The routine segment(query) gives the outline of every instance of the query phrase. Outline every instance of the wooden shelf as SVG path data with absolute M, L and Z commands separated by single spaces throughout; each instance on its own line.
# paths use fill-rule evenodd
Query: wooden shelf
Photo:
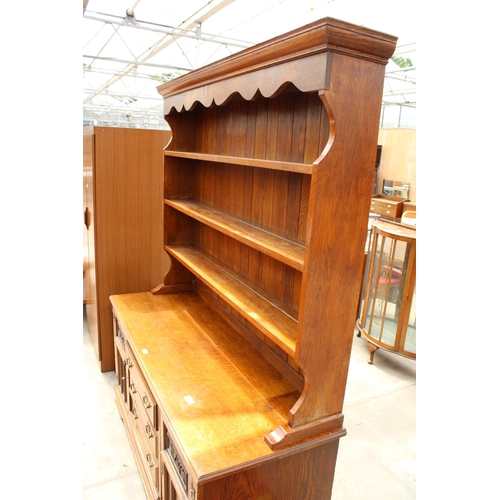
M 165 199 L 165 204 L 225 234 L 302 272 L 304 267 L 304 261 L 305 247 L 296 243 L 266 231 L 216 209 L 208 204 L 192 199 L 185 199 L 179 200 Z
M 241 314 L 252 324 L 267 337 L 271 339 L 289 355 L 295 356 L 297 328 L 297 322 L 263 297 L 248 287 L 204 256 L 191 246 L 183 245 L 166 245 L 167 252 L 188 268 L 191 272 L 205 283 L 218 295 Z
M 164 152 L 165 156 L 199 160 L 238 165 L 293 172 L 307 174 L 312 174 L 312 165 L 307 164 L 281 161 L 242 157 L 202 153 L 166 150 Z

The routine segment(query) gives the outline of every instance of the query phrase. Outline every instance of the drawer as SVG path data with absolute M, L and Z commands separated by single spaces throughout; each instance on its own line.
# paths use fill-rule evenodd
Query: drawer
M 144 417 L 144 413 L 141 411 L 141 407 L 134 398 L 131 398 L 130 405 L 130 418 L 134 426 L 142 444 L 142 449 L 146 454 L 149 450 L 155 459 L 155 463 L 157 463 L 158 453 L 158 434 L 149 421 L 149 419 Z
M 380 216 L 387 216 L 391 217 L 396 218 L 397 212 L 396 208 L 392 208 L 394 209 L 383 209 L 378 212 Z
M 127 365 L 126 361 L 128 356 L 127 355 L 125 337 L 119 327 L 116 317 L 113 317 L 114 344 L 115 356 L 115 363 L 116 385 L 120 387 L 120 391 L 125 403 L 127 400 Z
M 371 203 L 371 207 L 380 210 L 389 210 L 394 209 L 395 211 L 398 205 L 398 204 L 390 202 L 379 200 L 372 200 Z
M 148 387 L 132 353 L 128 349 L 129 353 L 129 392 L 131 396 L 136 402 L 139 411 L 144 412 L 152 425 L 155 431 L 158 431 L 157 404 Z
M 126 338 L 121 329 L 117 321 L 115 319 L 115 344 L 120 351 L 124 360 L 126 357 Z
M 124 359 L 122 351 L 119 347 L 115 339 L 115 367 L 116 381 L 116 385 L 119 389 L 124 403 L 127 401 L 128 388 L 127 377 L 127 368 Z
M 136 423 L 139 419 L 137 409 L 133 406 L 133 402 L 131 402 L 130 420 L 132 421 L 131 438 L 135 441 L 136 459 L 140 462 L 140 466 L 147 477 L 150 488 L 158 494 L 159 490 L 159 462 L 158 460 L 145 442 L 144 434 L 141 428 L 136 425 Z
M 379 215 L 383 218 L 394 220 L 398 217 L 398 205 L 385 202 L 376 201 L 372 201 L 370 211 Z

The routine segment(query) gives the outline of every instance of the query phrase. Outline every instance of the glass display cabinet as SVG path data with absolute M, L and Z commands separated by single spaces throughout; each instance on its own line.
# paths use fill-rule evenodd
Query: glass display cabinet
M 358 337 L 362 336 L 367 340 L 370 353 L 369 363 L 372 364 L 375 351 L 382 348 L 416 360 L 416 229 L 402 225 L 380 220 L 372 222 L 369 241 L 359 318 L 357 322 Z

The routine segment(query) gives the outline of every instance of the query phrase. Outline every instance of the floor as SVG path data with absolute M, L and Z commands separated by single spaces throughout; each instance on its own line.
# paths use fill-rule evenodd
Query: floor
M 376 351 L 373 366 L 367 363 L 369 355 L 365 340 L 354 336 L 349 375 L 346 390 L 344 408 L 346 436 L 341 439 L 331 500 L 403 500 L 416 498 L 416 362 L 381 350 Z M 140 477 L 125 431 L 114 402 L 114 372 L 101 373 L 93 350 L 84 316 L 83 327 L 83 396 L 84 400 L 83 459 L 83 500 L 147 500 Z

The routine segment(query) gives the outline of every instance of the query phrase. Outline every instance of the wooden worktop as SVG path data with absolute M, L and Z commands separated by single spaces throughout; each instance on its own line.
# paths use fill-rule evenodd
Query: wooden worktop
M 120 325 L 130 340 L 131 348 L 163 413 L 169 420 L 170 426 L 191 466 L 199 478 L 259 460 L 273 453 L 264 441 L 264 436 L 280 425 L 286 424 L 289 410 L 301 394 L 277 370 L 261 357 L 216 313 L 194 292 L 157 295 L 148 292 L 113 296 L 111 300 Z

